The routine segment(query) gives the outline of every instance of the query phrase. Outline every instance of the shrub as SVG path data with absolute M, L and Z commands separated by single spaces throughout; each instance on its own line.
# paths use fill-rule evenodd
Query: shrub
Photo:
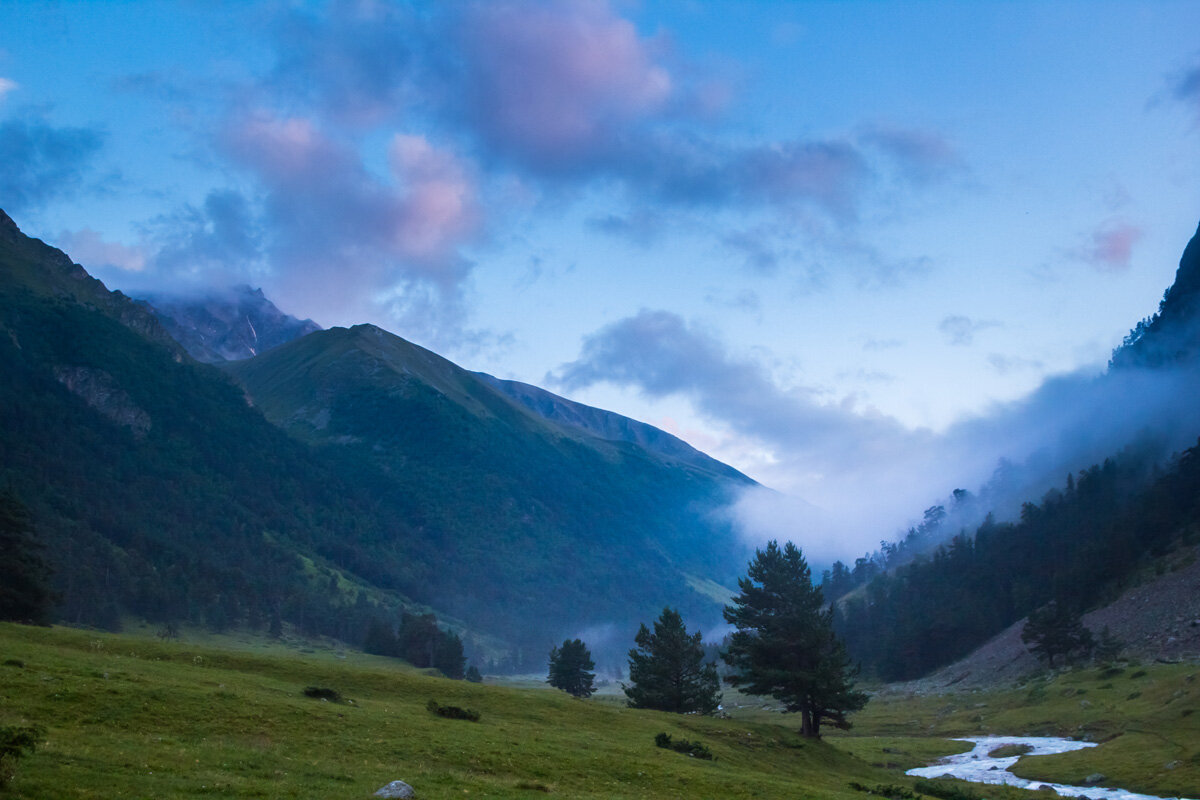
M 430 699 L 427 704 L 427 709 L 432 713 L 438 716 L 450 719 L 459 719 L 477 722 L 480 720 L 481 716 L 478 711 L 471 709 L 466 709 L 456 706 L 442 706 L 436 700 Z
M 944 800 L 980 800 L 980 795 L 976 794 L 957 782 L 919 780 L 913 785 L 916 791 L 922 794 L 940 798 Z
M 890 800 L 919 800 L 919 796 L 910 790 L 902 786 L 877 784 L 871 788 L 857 782 L 850 782 L 849 786 L 857 791 L 872 795 L 884 797 Z
M 37 726 L 7 726 L 0 728 L 0 787 L 6 786 L 11 780 L 15 774 L 17 762 L 23 755 L 31 754 L 35 751 L 38 742 L 44 735 L 44 730 Z
M 669 734 L 663 732 L 655 735 L 655 742 L 656 746 L 685 754 L 691 757 L 707 760 L 716 760 L 709 749 L 702 743 L 690 741 L 683 739 L 674 742 Z
M 344 699 L 339 692 L 331 688 L 314 686 L 308 686 L 303 691 L 304 695 L 310 698 L 323 700 L 336 703 L 343 703 Z

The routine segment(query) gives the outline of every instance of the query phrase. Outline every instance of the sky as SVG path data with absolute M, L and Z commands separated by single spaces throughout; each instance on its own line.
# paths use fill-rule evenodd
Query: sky
M 168 2 L 23 2 L 0 4 L 0 204 L 25 231 L 60 247 L 114 290 L 192 292 L 249 282 L 290 313 L 330 326 L 372 322 L 472 369 L 529 383 L 660 426 L 776 490 L 742 499 L 734 518 L 752 541 L 792 537 L 821 557 L 850 557 L 888 537 L 954 488 L 977 489 L 1004 459 L 1021 463 L 1101 406 L 1088 390 L 1127 331 L 1154 311 L 1200 218 L 1200 10 L 1197 2 L 693 2 Z

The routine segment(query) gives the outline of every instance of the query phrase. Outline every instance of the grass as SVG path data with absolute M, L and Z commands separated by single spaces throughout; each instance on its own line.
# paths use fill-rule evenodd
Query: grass
M 1051 756 L 1025 757 L 1011 770 L 1022 777 L 1078 785 L 1090 774 L 1104 773 L 1106 785 L 1162 796 L 1200 797 L 1200 668 L 1195 664 L 1154 664 L 1139 666 L 1102 667 L 1046 673 L 1014 689 L 922 695 L 881 691 L 854 719 L 853 737 L 839 734 L 828 739 L 871 763 L 905 768 L 934 749 L 929 737 L 996 735 L 1038 735 L 1063 736 L 1099 742 L 1099 747 Z
M 851 733 L 830 730 L 822 742 L 802 740 L 791 719 L 727 691 L 726 704 L 737 718 L 721 720 L 623 708 L 614 698 L 579 701 L 530 680 L 527 688 L 453 682 L 385 659 L 314 644 L 231 636 L 166 642 L 149 637 L 0 624 L 0 726 L 39 726 L 46 731 L 35 752 L 20 759 L 12 782 L 0 798 L 370 797 L 377 788 L 398 778 L 415 786 L 421 798 L 476 796 L 502 798 L 656 798 L 660 797 L 863 798 L 870 795 L 850 785 L 910 791 L 918 784 L 901 772 L 967 748 L 948 737 L 985 734 L 1067 735 L 1101 741 L 1101 747 L 1055 756 L 1023 758 L 1014 770 L 1022 776 L 1075 784 L 1097 771 L 1107 775 L 1106 784 L 1159 795 L 1200 796 L 1200 728 L 1196 666 L 1155 664 L 1114 670 L 1095 669 L 1049 674 L 1014 690 L 936 695 L 879 694 L 857 715 Z M 1035 797 L 1024 790 L 949 782 L 962 788 L 962 796 L 1006 800 Z M 695 759 L 654 745 L 659 733 L 707 747 L 716 760 Z M 429 712 L 430 702 L 479 712 L 479 722 L 447 718 Z
M 872 766 L 828 743 L 802 740 L 792 729 L 778 724 L 681 716 L 574 699 L 547 689 L 516 689 L 440 679 L 381 658 L 316 649 L 304 654 L 283 648 L 240 648 L 66 629 L 0 624 L 0 726 L 39 725 L 47 732 L 34 753 L 21 759 L 11 784 L 0 797 L 35 798 L 366 797 L 397 778 L 415 786 L 419 797 L 574 798 L 726 797 L 863 798 L 850 784 L 913 784 Z M 708 747 L 715 761 L 697 759 L 655 746 L 655 735 L 663 733 Z M 479 711 L 479 722 L 443 718 L 428 711 L 428 701 Z M 312 686 L 338 693 L 341 703 L 304 695 Z

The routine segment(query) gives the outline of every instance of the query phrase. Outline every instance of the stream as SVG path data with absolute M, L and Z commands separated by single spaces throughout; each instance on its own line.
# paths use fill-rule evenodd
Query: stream
M 1050 737 L 991 736 L 955 739 L 972 743 L 976 746 L 970 751 L 942 759 L 935 765 L 907 770 L 907 775 L 926 778 L 949 777 L 986 784 L 1005 784 L 1033 790 L 1049 787 L 1062 796 L 1085 797 L 1094 800 L 1164 800 L 1157 796 L 1136 793 L 1120 789 L 1095 786 L 1073 786 L 1020 778 L 1008 771 L 1021 757 L 991 758 L 988 754 L 998 748 L 1007 745 L 1025 745 L 1032 749 L 1023 755 L 1047 755 L 1067 752 L 1097 746 L 1093 743 Z

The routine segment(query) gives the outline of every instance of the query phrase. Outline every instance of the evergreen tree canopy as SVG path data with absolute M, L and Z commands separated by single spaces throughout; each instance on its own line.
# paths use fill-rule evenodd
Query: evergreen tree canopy
M 704 654 L 700 633 L 688 634 L 680 614 L 668 607 L 654 624 L 653 634 L 642 624 L 635 638 L 637 648 L 629 651 L 629 671 L 631 684 L 623 687 L 630 707 L 654 709 L 678 713 L 714 714 L 720 701 L 720 683 L 715 664 L 703 664 Z
M 43 623 L 47 621 L 52 597 L 48 585 L 49 571 L 41 556 L 41 545 L 35 538 L 30 516 L 26 507 L 10 490 L 0 491 L 0 619 L 24 622 Z
M 1094 647 L 1091 631 L 1084 626 L 1079 613 L 1071 610 L 1069 606 L 1052 600 L 1045 606 L 1031 613 L 1022 631 L 1021 638 L 1033 653 L 1052 667 L 1056 656 L 1062 655 L 1068 662 L 1076 655 L 1088 656 Z
M 866 695 L 853 689 L 854 672 L 844 646 L 832 631 L 832 611 L 826 608 L 820 589 L 812 585 L 811 572 L 800 550 L 790 541 L 781 549 L 774 540 L 763 550 L 758 550 L 748 569 L 748 576 L 739 580 L 740 593 L 724 611 L 725 620 L 736 627 L 723 658 L 735 670 L 726 681 L 752 695 L 769 695 L 782 702 L 787 712 L 801 714 L 801 735 L 817 738 L 823 721 L 847 728 L 845 714 L 865 706 Z
M 365 652 L 403 659 L 419 668 L 436 668 L 448 677 L 454 679 L 463 679 L 466 674 L 466 661 L 461 638 L 452 632 L 441 630 L 433 614 L 416 615 L 405 612 L 401 616 L 400 628 L 397 632 L 390 623 L 374 618 L 369 622 L 362 646 Z
M 556 688 L 560 689 L 576 697 L 587 698 L 594 692 L 594 673 L 588 672 L 596 667 L 589 652 L 582 639 L 564 640 L 561 647 L 552 647 L 549 659 L 549 683 Z

